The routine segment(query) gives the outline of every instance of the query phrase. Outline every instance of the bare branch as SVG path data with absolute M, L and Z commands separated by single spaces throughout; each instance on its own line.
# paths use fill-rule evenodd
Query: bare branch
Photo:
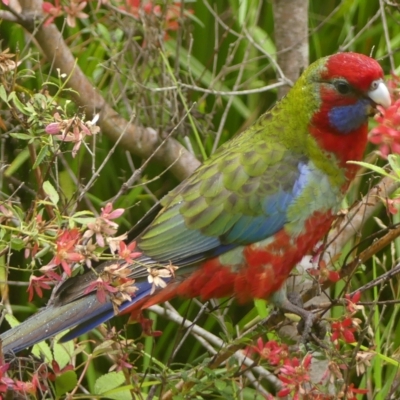
M 352 210 L 341 223 L 336 226 L 329 234 L 327 242 L 329 245 L 325 251 L 329 256 L 330 259 L 335 259 L 335 256 L 343 249 L 345 245 L 352 237 L 360 232 L 364 224 L 372 215 L 382 203 L 382 199 L 389 197 L 394 191 L 400 187 L 400 183 L 394 179 L 386 177 L 384 178 L 374 187 L 370 191 L 361 201 L 358 207 Z

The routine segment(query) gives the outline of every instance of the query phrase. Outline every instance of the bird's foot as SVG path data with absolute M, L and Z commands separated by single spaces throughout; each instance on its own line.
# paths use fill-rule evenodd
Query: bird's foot
M 303 303 L 299 294 L 291 292 L 287 294 L 286 302 L 285 300 L 280 306 L 283 311 L 291 313 L 298 315 L 301 319 L 297 326 L 298 333 L 301 335 L 301 342 L 305 344 L 311 340 L 318 342 L 320 345 L 320 341 L 325 337 L 326 333 L 326 329 L 325 325 L 321 322 L 317 315 L 309 311 L 304 308 Z

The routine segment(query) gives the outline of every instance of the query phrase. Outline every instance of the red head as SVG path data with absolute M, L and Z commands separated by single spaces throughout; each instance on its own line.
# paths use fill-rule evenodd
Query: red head
M 367 121 L 377 104 L 387 107 L 391 104 L 389 93 L 383 81 L 383 73 L 382 69 L 377 61 L 365 55 L 354 53 L 339 53 L 318 61 L 314 77 L 319 85 L 320 108 L 313 116 L 310 129 L 313 135 L 324 150 L 335 154 L 342 166 L 347 168 L 351 178 L 354 172 L 352 167 L 345 163 L 349 160 L 360 160 L 366 147 L 368 130 Z
M 381 67 L 377 61 L 365 55 L 356 53 L 338 53 L 327 58 L 327 61 L 325 65 L 326 69 L 321 75 L 322 79 L 337 79 L 344 78 L 353 87 L 365 93 L 370 90 L 371 83 L 376 80 L 383 79 L 383 72 Z

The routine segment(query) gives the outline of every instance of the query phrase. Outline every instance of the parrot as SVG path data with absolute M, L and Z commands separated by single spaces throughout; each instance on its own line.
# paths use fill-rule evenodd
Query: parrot
M 318 243 L 329 231 L 349 187 L 357 172 L 357 165 L 347 161 L 361 161 L 368 139 L 368 118 L 376 113 L 377 106 L 389 107 L 391 103 L 390 93 L 384 82 L 383 70 L 377 61 L 363 54 L 344 52 L 320 58 L 305 69 L 288 93 L 250 127 L 223 144 L 190 176 L 161 199 L 138 224 L 139 233 L 135 239 L 138 257 L 132 260 L 108 261 L 93 269 L 67 279 L 55 289 L 47 306 L 17 326 L 0 335 L 3 353 L 15 353 L 70 329 L 59 341 L 71 340 L 119 314 L 139 312 L 153 305 L 167 301 L 175 297 L 208 299 L 233 296 L 241 303 L 257 299 L 271 300 L 284 286 L 285 281 L 302 258 L 313 251 Z M 92 282 L 112 270 L 117 286 L 119 270 L 130 286 L 118 293 L 107 293 L 106 299 L 100 299 Z

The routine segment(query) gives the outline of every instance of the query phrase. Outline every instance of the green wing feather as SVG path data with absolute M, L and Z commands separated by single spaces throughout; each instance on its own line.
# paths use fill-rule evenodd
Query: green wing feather
M 280 225 L 266 230 L 260 239 L 263 239 L 282 227 L 284 210 L 275 207 L 270 213 L 266 211 L 268 200 L 278 194 L 292 193 L 294 183 L 299 175 L 298 164 L 308 162 L 304 155 L 294 153 L 278 142 L 267 142 L 262 130 L 256 126 L 224 145 L 190 177 L 162 200 L 163 209 L 150 226 L 137 240 L 138 248 L 147 255 L 157 260 L 177 262 L 191 256 L 206 257 L 206 253 L 217 248 L 221 245 L 235 244 L 240 245 L 253 241 L 244 236 L 233 239 L 229 238 L 229 232 L 240 224 L 243 224 L 243 232 L 253 223 L 256 230 L 262 222 L 274 217 L 273 213 L 280 213 Z

